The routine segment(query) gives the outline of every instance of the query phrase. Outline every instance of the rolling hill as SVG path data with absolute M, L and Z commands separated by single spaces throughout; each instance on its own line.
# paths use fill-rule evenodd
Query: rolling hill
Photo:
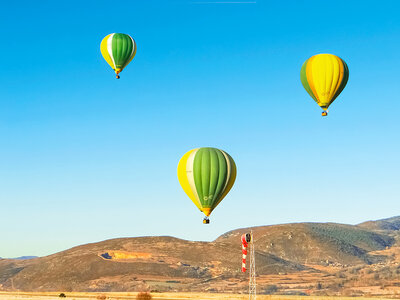
M 394 238 L 389 235 L 373 232 L 356 226 L 330 223 L 299 223 L 295 224 L 289 224 L 257 227 L 252 229 L 256 238 L 257 248 L 258 252 L 269 253 L 287 260 L 302 264 L 320 264 L 335 263 L 343 265 L 361 263 L 371 263 L 379 261 L 381 258 L 369 255 L 368 252 L 385 249 L 394 243 Z M 215 241 L 235 244 L 240 236 L 249 230 L 248 228 L 229 232 L 220 237 Z
M 357 225 L 350 225 L 330 223 L 298 223 L 238 229 L 225 233 L 212 242 L 198 242 L 183 240 L 168 236 L 127 238 L 115 239 L 78 246 L 49 256 L 23 260 L 0 259 L 0 290 L 45 291 L 139 291 L 143 290 L 162 291 L 231 291 L 240 292 L 246 290 L 247 276 L 240 271 L 241 257 L 240 236 L 247 231 L 253 230 L 256 252 L 257 274 L 260 286 L 268 286 L 272 278 L 280 278 L 287 279 L 290 274 L 299 274 L 305 278 L 309 276 L 336 282 L 335 274 L 356 269 L 374 270 L 379 266 L 392 266 L 396 258 L 396 253 L 387 251 L 396 249 L 398 217 L 388 219 L 368 222 Z
M 379 220 L 375 221 L 368 221 L 360 224 L 357 226 L 362 227 L 371 230 L 379 230 L 392 231 L 396 231 L 400 230 L 400 218 L 398 215 L 397 217 L 393 217 Z

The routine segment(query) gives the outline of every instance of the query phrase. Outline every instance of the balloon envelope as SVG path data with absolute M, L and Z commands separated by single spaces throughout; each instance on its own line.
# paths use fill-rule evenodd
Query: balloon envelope
M 325 112 L 342 91 L 346 85 L 349 77 L 349 71 L 346 63 L 338 56 L 330 54 L 320 54 L 313 56 L 305 61 L 301 69 L 300 76 L 303 86 L 311 97 L 312 97 Z
M 134 57 L 136 53 L 136 44 L 133 38 L 127 34 L 117 33 L 113 33 L 106 36 L 102 41 L 100 47 L 101 52 L 103 56 L 106 61 L 116 73 L 117 75 L 131 62 Z
M 184 191 L 199 209 L 207 216 L 209 215 L 228 193 L 232 187 L 236 178 L 236 166 L 232 158 L 224 151 L 214 148 L 198 148 L 189 151 L 180 159 L 178 166 L 178 179 Z

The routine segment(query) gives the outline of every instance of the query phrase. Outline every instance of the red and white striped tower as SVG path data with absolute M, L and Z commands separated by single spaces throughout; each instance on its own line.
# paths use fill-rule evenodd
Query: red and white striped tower
M 248 242 L 246 238 L 247 235 L 250 235 L 248 234 L 243 234 L 241 238 L 242 244 L 242 272 L 246 272 L 246 264 L 247 250 Z

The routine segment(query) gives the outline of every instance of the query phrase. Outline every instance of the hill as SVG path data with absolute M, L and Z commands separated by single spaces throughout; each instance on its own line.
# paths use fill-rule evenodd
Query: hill
M 381 230 L 392 231 L 396 231 L 400 230 L 400 216 L 395 216 L 397 217 L 393 217 L 374 221 L 370 221 L 364 222 L 357 226 L 362 227 L 371 230 Z
M 381 225 L 386 220 L 379 220 L 374 223 L 363 223 L 355 226 L 331 223 L 298 223 L 238 229 L 225 233 L 212 242 L 198 242 L 183 240 L 168 236 L 127 238 L 115 239 L 78 246 L 49 256 L 23 260 L 13 259 L 0 259 L 0 290 L 43 291 L 137 291 L 145 290 L 160 291 L 207 291 L 242 292 L 246 290 L 248 276 L 240 272 L 241 260 L 240 235 L 253 230 L 256 253 L 257 272 L 259 287 L 266 293 L 273 282 L 279 283 L 273 291 L 297 288 L 320 282 L 324 282 L 327 291 L 335 290 L 338 278 L 346 278 L 360 273 L 359 278 L 369 278 L 369 272 L 385 273 L 385 280 L 390 280 L 400 262 L 400 252 L 396 246 L 397 237 L 395 229 L 382 230 Z M 347 286 L 342 283 L 341 290 Z M 317 290 L 321 293 L 321 285 Z
M 296 224 L 289 224 L 270 226 L 266 226 L 251 228 L 256 238 L 257 250 L 264 253 L 269 253 L 290 261 L 302 264 L 319 264 L 323 265 L 333 263 L 344 265 L 353 264 L 377 262 L 383 258 L 367 254 L 370 252 L 384 249 L 390 246 L 394 243 L 394 238 L 388 235 L 378 233 L 359 228 L 355 226 L 349 225 L 329 223 L 300 223 Z M 246 228 L 244 229 L 231 231 L 219 237 L 216 241 L 234 244 L 242 234 L 250 230 Z
M 23 260 L 37 258 L 37 256 L 19 256 L 21 257 L 10 258 L 6 258 L 8 259 L 15 260 Z M 3 259 L 7 259 L 1 257 L 0 256 L 0 260 Z
M 142 277 L 149 277 L 169 279 L 186 278 L 190 282 L 196 279 L 210 280 L 217 275 L 234 276 L 239 273 L 241 251 L 240 244 L 235 247 L 223 247 L 218 243 L 194 242 L 182 240 L 171 237 L 143 237 L 139 238 L 131 238 L 115 239 L 97 243 L 79 246 L 50 256 L 30 260 L 22 269 L 15 261 L 0 265 L 0 273 L 6 273 L 13 276 L 14 286 L 24 290 L 56 290 L 62 288 L 69 288 L 68 283 L 79 290 L 127 290 L 139 288 L 143 282 L 135 279 Z M 257 258 L 261 265 L 267 265 L 272 266 L 265 272 L 290 272 L 304 269 L 304 267 L 267 254 L 257 254 Z M 1 283 L 5 288 L 9 285 L 6 275 Z

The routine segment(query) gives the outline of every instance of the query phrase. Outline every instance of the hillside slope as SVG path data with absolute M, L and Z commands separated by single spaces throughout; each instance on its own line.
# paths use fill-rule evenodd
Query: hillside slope
M 367 221 L 357 225 L 360 227 L 365 228 L 371 230 L 378 230 L 395 231 L 399 231 L 400 229 L 400 216 L 395 216 L 397 217 L 393 217 L 374 221 Z
M 135 291 L 146 290 L 169 291 L 245 291 L 247 283 L 247 275 L 240 272 L 241 252 L 240 235 L 253 230 L 255 240 L 257 275 L 262 285 L 262 278 L 271 278 L 288 274 L 299 274 L 321 278 L 330 278 L 332 272 L 344 271 L 353 267 L 360 268 L 371 266 L 380 266 L 393 263 L 396 251 L 389 251 L 396 241 L 392 232 L 371 229 L 379 226 L 357 226 L 329 223 L 296 223 L 288 224 L 238 229 L 225 233 L 212 242 L 193 242 L 170 237 L 153 237 L 121 238 L 78 246 L 49 256 L 23 260 L 0 259 L 0 290 L 47 291 Z
M 265 226 L 252 228 L 255 238 L 256 245 L 258 251 L 272 254 L 287 260 L 302 264 L 319 264 L 334 263 L 346 265 L 350 264 L 371 263 L 379 261 L 381 258 L 369 255 L 368 252 L 384 249 L 391 246 L 394 242 L 394 238 L 388 235 L 374 232 L 356 226 L 330 223 L 299 223 L 295 224 L 289 224 L 269 226 Z M 215 242 L 235 244 L 242 234 L 250 230 L 246 228 L 228 232 L 217 239 Z
M 6 274 L 0 284 L 10 289 L 10 284 L 7 280 L 7 274 L 12 275 L 14 286 L 19 289 L 26 290 L 57 290 L 72 287 L 78 290 L 134 290 L 142 283 L 136 278 L 147 277 L 169 279 L 179 278 L 207 280 L 219 275 L 234 276 L 240 272 L 241 245 L 224 247 L 218 243 L 196 242 L 187 241 L 169 237 L 144 237 L 140 238 L 133 238 L 115 239 L 97 243 L 79 246 L 56 254 L 31 260 L 22 268 L 14 263 L 5 264 L 2 269 L 0 265 L 0 273 Z M 305 269 L 305 267 L 276 257 L 268 254 L 259 254 L 257 257 L 260 267 L 264 265 L 265 273 L 291 272 Z M 108 278 L 112 283 L 107 283 L 105 288 L 103 282 L 97 282 L 103 278 Z

